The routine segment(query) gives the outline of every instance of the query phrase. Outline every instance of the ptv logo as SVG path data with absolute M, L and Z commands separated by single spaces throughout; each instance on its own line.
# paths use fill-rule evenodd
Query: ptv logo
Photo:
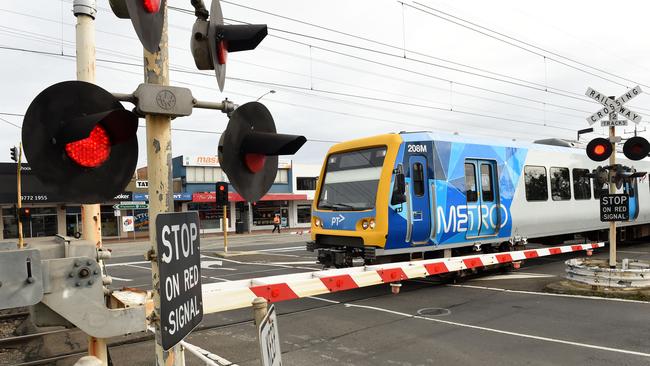
M 345 220 L 345 217 L 341 214 L 337 215 L 339 216 L 332 217 L 331 221 L 331 225 L 334 226 L 339 226 L 339 224 Z

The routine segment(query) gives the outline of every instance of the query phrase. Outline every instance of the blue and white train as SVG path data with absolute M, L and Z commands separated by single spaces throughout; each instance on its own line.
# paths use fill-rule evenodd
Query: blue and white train
M 607 185 L 596 187 L 587 175 L 600 164 L 588 159 L 584 151 L 560 140 L 549 140 L 536 143 L 491 140 L 427 132 L 413 132 L 381 135 L 337 144 L 330 149 L 322 168 L 312 208 L 312 240 L 307 246 L 308 250 L 317 250 L 319 261 L 326 266 L 346 267 L 352 265 L 355 258 L 361 258 L 368 263 L 436 257 L 451 254 L 446 248 L 461 253 L 481 248 L 485 251 L 518 248 L 529 239 L 553 238 L 557 240 L 577 237 L 598 239 L 609 226 L 599 219 L 599 196 L 609 191 Z M 650 185 L 644 176 L 624 185 L 618 191 L 630 194 L 630 221 L 621 224 L 628 236 L 650 235 Z M 630 161 L 621 156 L 618 161 L 639 171 L 650 171 L 650 164 L 642 161 Z

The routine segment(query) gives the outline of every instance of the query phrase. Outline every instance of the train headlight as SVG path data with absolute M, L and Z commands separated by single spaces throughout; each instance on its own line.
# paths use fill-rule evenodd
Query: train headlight
M 321 222 L 320 218 L 316 217 L 314 219 L 314 225 L 317 227 L 321 227 L 322 222 Z
M 369 221 L 368 221 L 364 219 L 365 220 L 363 220 L 361 225 L 364 230 L 368 229 L 369 225 Z
M 374 219 L 370 219 L 369 221 L 369 225 L 370 229 L 374 229 L 376 227 L 376 223 Z

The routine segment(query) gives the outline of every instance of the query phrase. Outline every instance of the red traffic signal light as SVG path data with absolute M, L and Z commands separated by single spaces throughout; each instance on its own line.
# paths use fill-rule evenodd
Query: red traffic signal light
M 111 7 L 115 15 L 120 18 L 130 18 L 137 35 L 141 42 L 144 48 L 153 53 L 159 51 L 159 46 L 162 36 L 162 31 L 164 19 L 165 0 L 109 0 Z
M 254 49 L 264 39 L 267 34 L 267 27 L 265 24 L 259 25 L 224 25 L 222 13 L 219 0 L 213 0 L 211 6 L 209 23 L 206 19 L 197 19 L 192 30 L 191 49 L 197 68 L 201 70 L 210 70 L 214 68 L 220 90 L 223 91 L 225 80 L 227 56 L 229 52 L 234 52 Z
M 25 154 L 33 171 L 43 183 L 55 185 L 67 202 L 92 203 L 104 202 L 120 193 L 130 180 L 136 167 L 138 152 L 137 136 L 138 118 L 132 112 L 125 110 L 121 103 L 107 91 L 93 84 L 80 81 L 67 81 L 50 86 L 38 95 L 29 106 L 24 119 L 22 134 Z
M 229 200 L 228 199 L 228 183 L 226 182 L 217 182 L 216 185 L 216 205 L 219 206 L 224 206 L 228 205 Z
M 220 139 L 218 151 L 220 164 L 236 191 L 249 202 L 258 201 L 270 188 L 276 178 L 278 166 L 278 155 L 294 155 L 306 141 L 305 136 L 277 134 L 274 121 L 268 109 L 259 102 L 249 102 L 239 107 L 233 112 L 227 127 Z
M 31 212 L 30 208 L 21 207 L 19 210 L 18 214 L 20 219 L 22 220 L 23 218 L 27 219 L 30 218 L 31 214 Z
M 591 160 L 598 161 L 603 161 L 609 158 L 613 151 L 611 142 L 604 138 L 595 138 L 588 143 L 586 150 L 588 156 Z
M 650 144 L 644 137 L 636 136 L 631 138 L 626 141 L 623 147 L 623 152 L 626 157 L 631 160 L 640 160 L 648 156 L 650 152 Z

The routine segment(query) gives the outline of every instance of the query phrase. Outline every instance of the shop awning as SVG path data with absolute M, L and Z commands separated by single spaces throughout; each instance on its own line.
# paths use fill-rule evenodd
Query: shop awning
M 276 193 L 271 193 L 263 196 L 259 201 L 279 201 L 302 200 L 309 200 L 306 194 L 277 193 Z M 202 203 L 207 202 L 216 202 L 216 192 L 197 192 L 192 194 L 192 202 L 198 202 Z M 245 201 L 242 196 L 235 192 L 229 192 L 229 201 L 234 202 L 243 202 Z

